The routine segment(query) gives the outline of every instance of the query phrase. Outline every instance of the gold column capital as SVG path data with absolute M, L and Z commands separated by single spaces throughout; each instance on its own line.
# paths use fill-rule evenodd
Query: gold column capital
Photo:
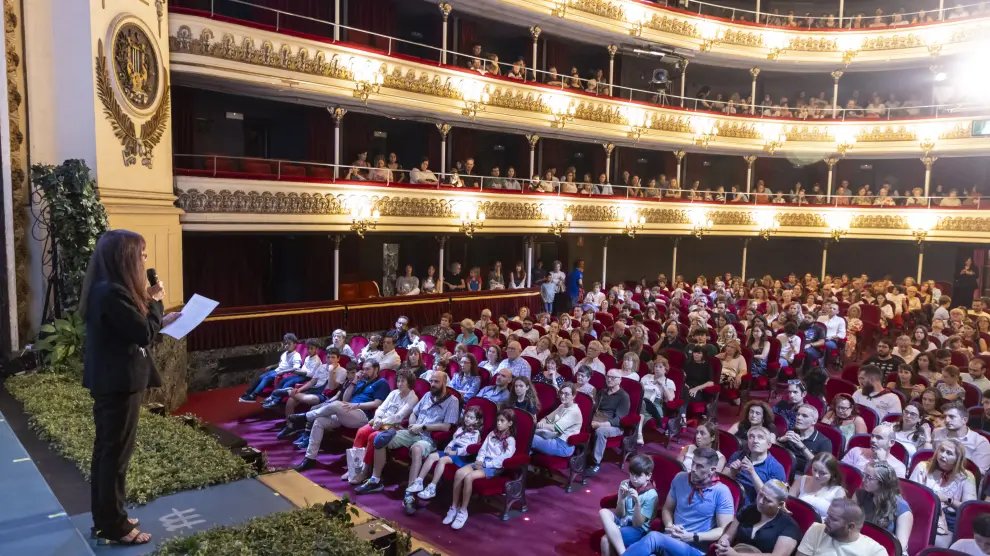
M 931 171 L 933 164 L 937 161 L 938 157 L 930 156 L 926 155 L 920 159 L 925 166 L 926 171 Z
M 330 109 L 328 106 L 327 110 L 331 113 L 334 123 L 339 126 L 344 116 L 346 115 L 347 111 L 345 108 L 338 106 Z
M 830 172 L 840 159 L 841 158 L 837 157 L 831 156 L 832 157 L 828 157 L 824 158 L 824 162 L 828 165 Z
M 452 6 L 447 3 L 439 3 L 438 7 L 443 17 L 443 21 L 447 21 L 450 14 L 452 10 Z
M 759 67 L 754 67 L 749 70 L 752 76 L 754 81 L 758 78 L 757 77 L 761 71 Z
M 746 161 L 749 168 L 752 169 L 758 157 L 755 155 L 749 155 L 743 157 L 745 161 Z
M 444 235 L 439 235 L 434 237 L 439 244 L 439 246 L 442 250 L 444 248 L 447 242 L 448 238 L 448 236 Z
M 539 26 L 531 26 L 529 30 L 533 39 L 534 43 L 538 40 L 542 30 Z
M 537 144 L 540 139 L 539 135 L 533 134 L 526 134 L 525 136 L 530 146 L 531 150 L 535 150 Z
M 447 123 L 439 122 L 435 124 L 438 130 L 441 135 L 443 140 L 445 140 L 448 134 L 453 127 Z
M 840 78 L 844 75 L 844 71 L 837 70 L 830 73 L 834 81 L 834 83 L 838 83 Z
M 614 58 L 615 54 L 616 54 L 618 49 L 617 45 L 612 44 L 607 46 L 607 50 L 609 54 L 610 58 Z
M 339 250 L 340 249 L 340 245 L 343 240 L 345 236 L 343 235 L 335 235 L 331 236 L 334 243 L 335 250 Z
M 679 165 L 686 154 L 686 152 L 685 151 L 674 151 L 673 153 L 677 160 L 677 161 Z
M 615 147 L 615 144 L 606 142 L 605 142 L 601 144 L 605 150 L 606 154 L 606 157 L 611 157 L 613 151 Z

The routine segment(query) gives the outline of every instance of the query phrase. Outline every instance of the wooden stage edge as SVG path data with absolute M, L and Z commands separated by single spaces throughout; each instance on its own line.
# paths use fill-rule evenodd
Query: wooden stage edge
M 304 476 L 293 470 L 285 470 L 258 476 L 258 480 L 299 508 L 309 507 L 315 504 L 336 501 L 340 499 L 336 494 L 321 486 L 314 483 Z M 431 553 L 450 556 L 437 548 L 422 541 L 413 536 L 411 543 L 411 552 L 421 548 Z M 358 510 L 358 516 L 353 518 L 352 523 L 356 525 L 378 518 L 352 502 L 352 506 Z

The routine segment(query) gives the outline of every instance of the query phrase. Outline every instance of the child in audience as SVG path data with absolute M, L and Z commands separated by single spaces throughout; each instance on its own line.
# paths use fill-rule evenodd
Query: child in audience
M 965 397 L 965 389 L 961 384 L 959 368 L 953 365 L 947 365 L 942 373 L 942 380 L 936 386 L 943 398 L 945 402 L 951 402 Z
M 658 495 L 652 480 L 654 465 L 652 457 L 642 454 L 632 457 L 629 463 L 629 478 L 620 483 L 615 509 L 600 509 L 600 515 L 605 532 L 601 542 L 601 556 L 609 556 L 613 553 L 623 554 L 627 547 L 642 539 L 649 531 L 657 510 Z
M 497 416 L 495 429 L 487 436 L 475 460 L 472 464 L 459 468 L 455 475 L 452 504 L 443 521 L 443 525 L 451 525 L 453 529 L 462 529 L 468 517 L 468 505 L 473 484 L 476 479 L 491 478 L 501 472 L 503 463 L 514 455 L 516 448 L 515 438 L 516 426 L 516 415 L 513 409 L 502 409 Z
M 550 275 L 547 275 L 540 285 L 540 294 L 544 305 L 544 309 L 547 313 L 552 312 L 554 299 L 557 292 L 557 286 Z
M 436 487 L 443 475 L 444 470 L 447 464 L 453 464 L 459 469 L 472 464 L 474 458 L 468 454 L 467 448 L 480 440 L 480 431 L 484 427 L 482 410 L 475 405 L 465 410 L 460 423 L 451 440 L 441 453 L 435 451 L 430 454 L 422 465 L 419 476 L 406 490 L 406 495 L 415 494 L 421 499 L 428 500 L 436 497 Z M 435 469 L 431 483 L 424 488 L 424 479 L 435 464 Z
M 296 350 L 298 339 L 295 334 L 288 333 L 283 336 L 283 350 L 278 364 L 267 367 L 261 375 L 252 383 L 244 394 L 239 398 L 239 402 L 251 403 L 255 402 L 257 397 L 267 388 L 274 383 L 279 374 L 286 373 L 300 369 L 302 365 L 302 358 Z
M 285 377 L 279 384 L 279 389 L 273 391 L 271 395 L 263 402 L 263 406 L 267 409 L 272 408 L 282 403 L 294 386 L 304 382 L 313 377 L 314 371 L 322 365 L 322 361 L 319 356 L 319 342 L 315 339 L 310 339 L 306 341 L 307 349 L 307 356 L 303 363 L 301 368 L 290 371 L 289 376 Z

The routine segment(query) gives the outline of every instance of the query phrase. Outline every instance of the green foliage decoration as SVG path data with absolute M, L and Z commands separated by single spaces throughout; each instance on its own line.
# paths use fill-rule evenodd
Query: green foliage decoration
M 252 468 L 198 428 L 186 426 L 180 418 L 152 414 L 142 408 L 138 427 L 136 448 L 127 474 L 127 498 L 129 502 L 142 504 L 159 497 L 177 492 L 235 481 L 256 474 Z M 32 427 L 42 439 L 50 441 L 59 453 L 76 463 L 83 475 L 89 478 L 95 431 L 92 415 L 93 399 L 70 369 L 63 365 L 46 372 L 10 377 L 4 385 L 14 397 L 23 403 Z
M 34 349 L 41 352 L 45 363 L 50 368 L 64 368 L 74 376 L 82 376 L 82 352 L 84 345 L 85 324 L 79 313 L 70 313 L 66 319 L 55 319 L 52 324 L 45 324 L 41 326 L 42 337 L 34 345 Z
M 369 556 L 379 555 L 370 543 L 358 538 L 352 530 L 348 519 L 329 517 L 328 513 L 338 512 L 340 508 L 326 510 L 323 504 L 317 504 L 309 508 L 277 513 L 253 519 L 241 525 L 218 527 L 186 537 L 176 538 L 163 542 L 151 556 Z
M 61 283 L 60 298 L 56 301 L 64 312 L 72 313 L 77 310 L 88 262 L 100 236 L 109 229 L 107 214 L 101 202 L 96 182 L 90 176 L 90 170 L 83 160 L 69 159 L 58 166 L 38 164 L 31 166 L 30 178 L 32 185 L 43 198 L 43 205 L 47 213 L 47 222 L 43 217 L 42 221 L 55 241 L 58 255 L 57 275 Z

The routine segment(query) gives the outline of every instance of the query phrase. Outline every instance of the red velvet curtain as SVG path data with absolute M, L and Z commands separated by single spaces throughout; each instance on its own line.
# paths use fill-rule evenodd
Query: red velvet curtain
M 231 320 L 205 321 L 188 336 L 188 351 L 196 351 L 255 344 L 278 341 L 286 332 L 291 332 L 302 338 L 309 337 L 328 337 L 335 329 L 345 327 L 345 311 L 343 305 L 323 311 L 315 312 L 299 312 L 295 314 L 282 315 L 259 318 L 253 317 Z
M 348 19 L 347 23 L 349 27 L 365 30 L 388 36 L 394 36 L 395 18 L 395 10 L 388 0 L 349 0 L 348 9 Z M 347 41 L 383 50 L 388 50 L 388 39 L 383 37 L 357 31 L 348 31 Z
M 468 158 L 475 158 L 477 154 L 475 130 L 463 127 L 459 127 L 452 130 L 448 136 L 448 140 L 453 146 L 452 154 L 453 160 L 447 162 L 452 170 L 455 166 L 456 161 L 464 161 Z M 474 172 L 478 173 L 482 171 L 480 167 L 476 166 Z
M 467 21 L 463 19 L 459 19 L 459 39 L 458 52 L 465 54 L 471 53 L 473 45 L 478 42 L 477 29 L 477 24 L 472 21 Z M 461 64 L 462 66 L 467 61 L 462 61 Z
M 308 160 L 315 162 L 332 163 L 334 152 L 334 123 L 331 115 L 325 108 L 309 108 L 308 123 L 308 133 L 307 150 Z
M 372 144 L 373 134 L 373 121 L 371 116 L 350 111 L 343 119 L 341 135 L 342 145 L 342 164 L 348 164 L 354 161 L 358 153 L 369 150 Z
M 545 42 L 546 48 L 546 58 L 547 68 L 541 68 L 549 71 L 550 66 L 556 67 L 558 73 L 565 75 L 570 75 L 569 54 L 569 47 L 565 43 L 549 38 Z
M 564 141 L 553 139 L 541 139 L 543 156 L 542 157 L 542 168 L 541 174 L 551 168 L 556 168 L 558 173 L 558 177 L 562 177 L 563 170 L 568 166 L 569 154 L 567 147 Z
M 265 302 L 267 286 L 270 282 L 270 243 L 263 238 L 217 234 L 197 237 L 195 241 L 183 242 L 184 291 L 202 295 L 220 302 L 220 307 L 255 306 Z
M 195 127 L 194 96 L 192 90 L 184 87 L 171 88 L 173 157 L 175 166 L 181 168 L 197 168 L 194 158 L 178 156 L 195 153 L 194 139 L 195 135 Z

